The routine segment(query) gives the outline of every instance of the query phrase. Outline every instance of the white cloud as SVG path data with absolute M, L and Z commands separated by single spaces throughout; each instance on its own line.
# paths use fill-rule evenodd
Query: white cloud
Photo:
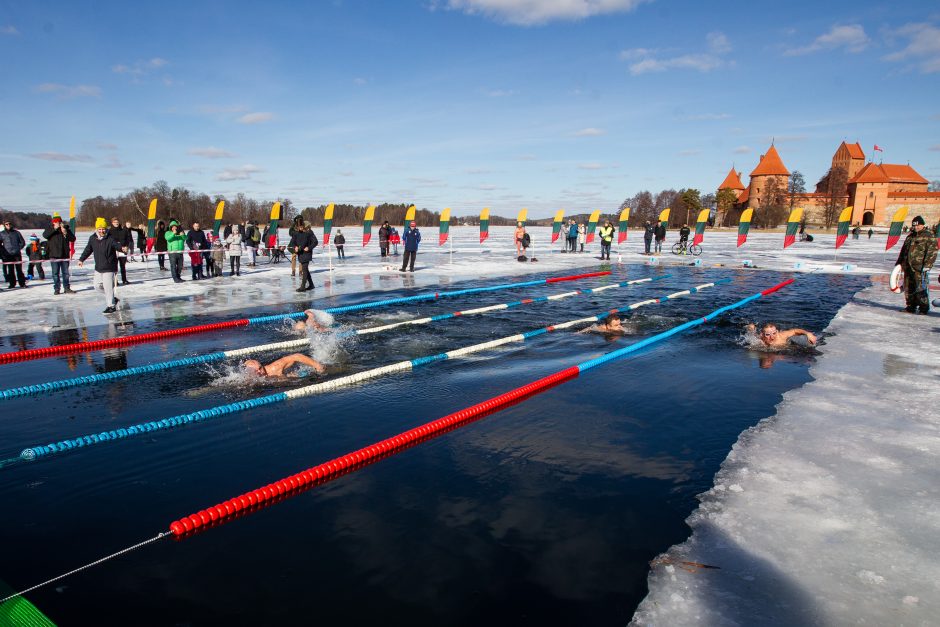
M 14 36 L 20 34 L 18 30 L 12 25 L 8 25 L 6 26 L 0 27 L 0 35 L 5 35 Z
M 907 38 L 908 42 L 905 48 L 884 57 L 887 61 L 895 61 L 915 60 L 921 73 L 926 74 L 940 72 L 940 27 L 926 23 L 913 23 L 905 25 L 891 34 Z
M 70 99 L 80 97 L 101 97 L 101 90 L 98 86 L 84 85 L 80 85 L 70 86 L 53 83 L 44 83 L 36 86 L 35 90 L 40 93 L 47 93 L 54 94 L 61 99 Z
M 657 50 L 639 48 L 621 52 L 621 59 L 627 60 L 640 59 L 630 65 L 629 71 L 633 75 L 638 75 L 654 72 L 661 72 L 671 69 L 690 69 L 702 72 L 708 72 L 729 63 L 722 57 L 732 49 L 727 36 L 720 32 L 716 31 L 706 34 L 707 52 L 689 53 L 671 57 L 657 57 Z
M 237 155 L 226 150 L 210 146 L 209 147 L 188 149 L 187 154 L 212 159 L 232 158 L 237 157 Z
M 734 148 L 732 152 L 736 154 L 747 154 L 751 152 L 752 150 L 749 146 L 743 145 L 735 148 Z
M 88 163 L 93 161 L 92 156 L 81 154 L 67 154 L 56 152 L 42 152 L 40 153 L 33 153 L 27 156 L 36 159 L 50 161 L 75 162 L 79 162 Z
M 269 112 L 254 112 L 243 115 L 236 120 L 242 124 L 256 124 L 266 122 L 271 120 L 274 118 L 274 114 Z
M 647 0 L 435 0 L 429 5 L 432 10 L 442 6 L 446 9 L 460 11 L 469 15 L 481 15 L 499 22 L 525 26 L 539 25 L 554 21 L 568 21 L 585 19 L 593 16 L 631 11 Z
M 169 62 L 163 58 L 157 57 L 148 60 L 138 61 L 131 65 L 119 64 L 112 66 L 112 72 L 120 74 L 128 74 L 134 76 L 142 76 L 154 70 L 167 66 Z
M 245 180 L 250 179 L 253 174 L 261 172 L 263 170 L 253 165 L 247 164 L 242 166 L 234 168 L 229 168 L 221 171 L 217 176 L 217 180 L 222 181 Z
M 606 131 L 602 129 L 592 127 L 588 127 L 577 131 L 572 134 L 576 137 L 593 137 L 605 135 Z
M 843 49 L 848 52 L 859 53 L 867 47 L 870 41 L 862 26 L 857 24 L 849 25 L 834 25 L 828 32 L 821 35 L 808 45 L 789 49 L 783 53 L 787 56 L 798 56 L 824 50 Z
M 592 162 L 588 163 L 579 164 L 578 167 L 579 169 L 588 170 L 600 170 L 605 168 L 602 164 L 596 162 Z
M 513 90 L 494 89 L 490 90 L 483 90 L 483 92 L 486 96 L 495 98 L 502 97 L 506 97 L 511 96 L 517 93 Z

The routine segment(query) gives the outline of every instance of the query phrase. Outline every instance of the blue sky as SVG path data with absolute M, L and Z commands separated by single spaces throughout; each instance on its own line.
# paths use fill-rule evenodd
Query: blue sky
M 434 210 L 450 205 L 458 215 L 489 206 L 495 214 L 510 215 L 525 205 L 533 217 L 595 209 L 611 211 L 636 191 L 688 186 L 711 192 L 734 162 L 746 176 L 774 136 L 784 163 L 816 182 L 842 139 L 883 146 L 885 162 L 910 163 L 928 179 L 940 179 L 940 6 L 934 3 L 812 2 L 707 3 L 659 0 L 429 0 L 240 3 L 232 2 L 0 2 L 0 205 L 6 209 L 47 210 L 66 208 L 68 197 L 111 196 L 160 179 L 213 195 L 243 192 L 258 199 L 289 198 L 297 204 L 409 202 Z

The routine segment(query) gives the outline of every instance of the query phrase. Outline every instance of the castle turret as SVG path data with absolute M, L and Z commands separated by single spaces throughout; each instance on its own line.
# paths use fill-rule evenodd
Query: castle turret
M 776 180 L 781 191 L 786 192 L 788 185 L 790 173 L 784 165 L 773 143 L 766 154 L 761 155 L 758 165 L 750 174 L 750 180 L 747 195 L 748 208 L 760 208 L 764 194 L 771 180 Z

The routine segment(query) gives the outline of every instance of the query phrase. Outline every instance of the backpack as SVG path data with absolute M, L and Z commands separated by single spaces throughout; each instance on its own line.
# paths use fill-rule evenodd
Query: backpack
M 528 234 L 527 232 L 523 234 L 521 243 L 524 249 L 525 248 L 529 247 L 531 240 L 529 233 Z
M 258 244 L 261 240 L 261 236 L 257 227 L 256 227 L 254 228 L 253 229 L 252 234 L 250 238 L 253 243 Z

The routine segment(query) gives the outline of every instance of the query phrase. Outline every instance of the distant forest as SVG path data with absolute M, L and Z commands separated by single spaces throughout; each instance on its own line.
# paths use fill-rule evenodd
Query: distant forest
M 16 212 L 0 209 L 0 223 L 9 220 L 15 228 L 19 230 L 26 229 L 37 229 L 44 228 L 50 225 L 51 215 L 46 213 L 26 212 Z
M 177 219 L 186 227 L 196 221 L 210 226 L 214 220 L 215 208 L 220 199 L 225 201 L 224 223 L 253 220 L 261 224 L 268 222 L 273 202 L 281 202 L 281 220 L 287 222 L 300 213 L 314 226 L 322 226 L 326 205 L 299 209 L 289 198 L 255 199 L 239 194 L 232 198 L 195 192 L 183 187 L 171 188 L 166 181 L 157 181 L 152 185 L 137 188 L 125 194 L 112 197 L 98 196 L 82 200 L 77 211 L 77 226 L 92 227 L 96 217 L 113 218 L 138 224 L 146 224 L 149 203 L 154 197 L 158 201 L 157 218 L 166 221 Z M 614 211 L 601 213 L 600 222 L 610 219 L 615 225 L 623 208 L 631 207 L 630 227 L 640 227 L 646 220 L 655 221 L 664 208 L 671 207 L 670 226 L 678 226 L 685 222 L 694 222 L 700 208 L 715 208 L 715 197 L 711 194 L 701 195 L 696 189 L 669 189 L 654 193 L 642 191 L 627 199 Z M 380 204 L 376 206 L 374 223 L 377 227 L 385 220 L 396 226 L 402 226 L 409 202 Z M 362 224 L 367 206 L 334 204 L 334 224 L 338 226 Z M 50 215 L 31 212 L 11 212 L 0 210 L 0 216 L 13 218 L 18 228 L 40 228 L 49 224 Z M 437 226 L 441 212 L 418 208 L 415 219 L 419 226 Z M 479 225 L 479 213 L 464 216 L 451 216 L 453 225 Z M 490 215 L 490 224 L 494 226 L 515 225 L 515 215 L 506 216 Z M 528 225 L 551 226 L 553 217 L 526 220 Z M 565 218 L 587 223 L 590 212 L 571 214 L 566 213 Z M 67 220 L 68 207 L 64 207 L 58 211 Z

